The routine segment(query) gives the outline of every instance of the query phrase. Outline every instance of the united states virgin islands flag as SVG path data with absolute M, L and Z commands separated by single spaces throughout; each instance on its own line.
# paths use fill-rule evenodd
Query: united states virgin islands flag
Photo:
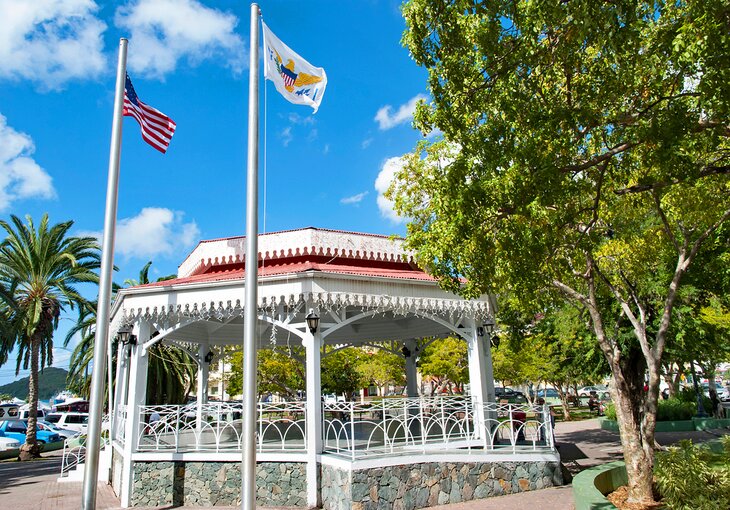
M 279 92 L 291 103 L 311 106 L 316 114 L 322 99 L 327 83 L 327 77 L 323 68 L 313 66 L 292 50 L 274 35 L 263 21 L 265 78 L 271 80 Z

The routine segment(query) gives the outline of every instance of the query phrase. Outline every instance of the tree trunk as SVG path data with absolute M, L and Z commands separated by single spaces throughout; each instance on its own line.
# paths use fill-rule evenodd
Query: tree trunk
M 653 479 L 655 422 L 656 410 L 652 413 L 645 409 L 646 405 L 656 407 L 658 395 L 658 370 L 653 376 L 650 369 L 649 393 L 644 391 L 644 374 L 646 370 L 646 361 L 637 347 L 629 350 L 619 363 L 612 365 L 612 383 L 610 387 L 611 394 L 615 407 L 628 478 L 629 502 L 647 504 L 653 502 Z M 649 398 L 652 392 L 655 394 L 653 399 Z
M 19 460 L 25 461 L 40 457 L 40 448 L 36 437 L 37 419 L 38 395 L 38 374 L 40 339 L 35 335 L 31 341 L 31 353 L 29 381 L 29 393 L 28 397 L 29 411 L 25 443 L 21 446 L 19 454 Z

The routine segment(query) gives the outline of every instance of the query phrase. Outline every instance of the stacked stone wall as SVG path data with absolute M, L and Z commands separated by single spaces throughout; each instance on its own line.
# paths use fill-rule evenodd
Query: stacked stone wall
M 240 462 L 179 462 L 134 462 L 134 484 L 131 505 L 136 506 L 235 506 L 240 505 L 241 491 L 241 479 Z M 257 505 L 268 506 L 306 506 L 306 465 L 302 463 L 288 463 L 266 462 L 257 464 L 256 476 L 257 494 Z
M 321 490 L 323 509 L 328 510 L 375 510 L 379 509 L 410 510 L 545 488 L 562 484 L 562 476 L 559 462 L 511 462 L 493 463 L 425 463 L 414 465 L 402 465 L 351 471 L 324 465 L 321 470 Z

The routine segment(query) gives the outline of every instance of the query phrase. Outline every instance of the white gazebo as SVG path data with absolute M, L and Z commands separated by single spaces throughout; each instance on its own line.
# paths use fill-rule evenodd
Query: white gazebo
M 440 289 L 435 280 L 420 269 L 398 239 L 382 236 L 309 228 L 259 235 L 258 349 L 281 345 L 296 345 L 305 347 L 306 399 L 284 403 L 258 403 L 257 444 L 257 500 L 259 505 L 340 508 L 416 508 L 550 486 L 562 481 L 547 408 L 494 402 L 490 344 L 481 324 L 493 320 L 494 300 L 488 296 L 469 301 Z M 113 411 L 110 480 L 124 506 L 237 504 L 240 499 L 241 403 L 207 401 L 208 366 L 221 345 L 242 345 L 245 237 L 234 237 L 201 242 L 180 266 L 177 279 L 120 290 L 112 311 L 112 334 L 131 325 L 134 338 L 119 347 Z M 322 403 L 319 366 L 323 354 L 351 345 L 373 345 L 390 349 L 405 358 L 408 397 L 374 399 L 362 402 Z M 149 406 L 145 402 L 149 348 L 159 341 L 187 350 L 198 362 L 197 401 L 186 406 Z M 418 354 L 429 340 L 450 335 L 462 338 L 468 345 L 470 395 L 461 397 L 420 396 L 416 382 Z M 305 317 L 311 313 L 319 318 L 316 329 L 308 327 Z

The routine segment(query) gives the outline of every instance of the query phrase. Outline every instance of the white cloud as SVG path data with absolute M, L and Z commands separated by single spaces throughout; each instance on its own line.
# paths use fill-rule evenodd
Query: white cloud
M 311 125 L 315 123 L 315 118 L 312 116 L 307 116 L 303 117 L 296 113 L 292 113 L 288 115 L 288 119 L 290 123 L 294 124 Z
M 14 200 L 33 197 L 46 198 L 55 198 L 55 192 L 50 175 L 33 160 L 32 155 L 35 150 L 34 142 L 27 134 L 16 131 L 8 125 L 5 117 L 0 113 L 0 211 L 6 210 Z
M 342 198 L 340 201 L 341 204 L 359 204 L 369 192 L 367 191 L 348 197 Z
M 325 144 L 325 145 L 323 149 L 323 154 L 325 155 L 329 154 L 330 150 L 330 144 Z
M 404 162 L 403 158 L 399 157 L 392 157 L 385 161 L 375 181 L 374 186 L 378 193 L 377 200 L 377 204 L 382 216 L 394 223 L 404 223 L 406 219 L 397 215 L 393 208 L 394 203 L 383 195 L 387 191 L 397 172 L 403 168 Z
M 180 251 L 188 248 L 200 238 L 200 230 L 195 222 L 183 223 L 183 212 L 157 207 L 148 207 L 142 209 L 137 216 L 123 219 L 117 222 L 115 251 L 123 256 L 146 259 L 153 259 L 160 256 L 173 255 L 178 255 Z M 78 232 L 79 236 L 92 236 L 101 239 L 101 232 Z
M 78 342 L 74 336 L 71 343 L 69 349 L 60 348 L 54 347 L 52 348 L 53 362 L 53 366 L 58 367 L 67 367 L 72 354 L 71 350 Z
M 0 78 L 25 79 L 37 82 L 47 89 L 59 89 L 70 79 L 85 79 L 98 75 L 107 68 L 103 50 L 102 35 L 107 26 L 94 15 L 99 8 L 93 0 L 0 0 Z
M 282 140 L 282 143 L 286 148 L 293 139 L 292 130 L 292 128 L 291 127 L 286 127 L 281 131 L 279 135 Z
M 223 61 L 237 73 L 242 69 L 246 58 L 243 41 L 234 30 L 239 21 L 235 15 L 206 7 L 196 0 L 137 0 L 117 9 L 115 17 L 115 23 L 117 27 L 128 30 L 130 34 L 129 66 L 134 71 L 148 76 L 160 78 L 175 70 L 179 60 L 186 58 L 191 65 L 196 65 L 203 60 L 212 58 Z
M 372 138 L 367 138 L 361 142 L 361 148 L 364 149 L 365 149 L 371 145 L 371 143 L 375 140 Z
M 383 130 L 387 130 L 402 124 L 409 122 L 412 118 L 416 107 L 416 103 L 420 100 L 426 100 L 428 97 L 422 94 L 418 94 L 406 103 L 398 107 L 396 112 L 392 113 L 393 107 L 389 105 L 384 106 L 378 110 L 374 119 L 379 125 L 379 129 Z

